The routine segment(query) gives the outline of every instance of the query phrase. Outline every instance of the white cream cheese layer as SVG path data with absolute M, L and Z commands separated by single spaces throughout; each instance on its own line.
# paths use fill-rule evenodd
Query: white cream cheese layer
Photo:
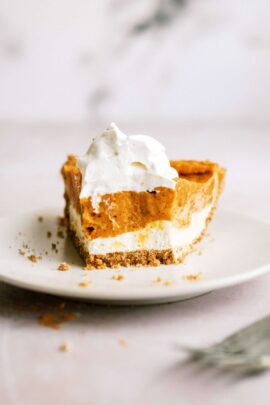
M 212 208 L 212 203 L 202 210 L 194 213 L 189 226 L 182 228 L 175 227 L 170 221 L 157 221 L 147 226 L 143 229 L 138 231 L 128 232 L 122 234 L 114 237 L 102 238 L 97 238 L 93 240 L 88 240 L 83 234 L 81 226 L 81 220 L 80 216 L 74 208 L 70 204 L 69 211 L 71 228 L 76 234 L 87 251 L 91 254 L 104 254 L 116 252 L 125 252 L 145 249 L 148 250 L 153 249 L 158 250 L 175 249 L 184 248 L 193 242 L 201 234 L 205 227 L 206 220 Z
M 157 141 L 149 136 L 141 135 L 135 135 L 127 136 L 118 129 L 116 125 L 112 123 L 105 131 L 94 139 L 87 152 L 84 156 L 77 157 L 77 163 L 82 175 L 82 186 L 80 194 L 80 198 L 91 197 L 93 207 L 97 212 L 99 204 L 102 195 L 109 193 L 110 194 L 121 191 L 150 191 L 157 187 L 165 187 L 174 189 L 176 185 L 177 171 L 171 167 L 165 152 L 165 148 Z

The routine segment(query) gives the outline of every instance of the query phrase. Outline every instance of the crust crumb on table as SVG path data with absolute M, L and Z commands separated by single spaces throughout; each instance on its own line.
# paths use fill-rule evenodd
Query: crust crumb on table
M 25 251 L 21 249 L 18 249 L 18 253 L 22 256 L 26 255 L 25 254 Z
M 43 216 L 38 216 L 37 220 L 39 221 L 37 222 L 41 222 L 39 223 L 43 222 Z
M 70 352 L 71 348 L 71 344 L 68 342 L 63 342 L 59 347 L 59 351 L 64 352 Z
M 60 314 L 56 314 L 46 313 L 40 316 L 39 319 L 39 324 L 43 326 L 58 330 L 61 326 L 61 323 L 74 320 L 76 318 L 76 314 L 72 312 L 65 312 L 67 313 Z
M 157 279 L 154 280 L 155 283 L 161 283 L 162 282 L 162 278 L 159 276 L 155 278 Z
M 202 274 L 200 271 L 199 273 L 184 275 L 183 278 L 184 280 L 191 281 L 198 281 L 202 278 Z
M 124 276 L 121 274 L 117 274 L 119 275 L 114 275 L 112 276 L 112 280 L 120 281 L 124 280 Z
M 32 262 L 35 263 L 39 262 L 37 261 L 42 257 L 38 256 L 37 256 L 33 254 L 32 254 L 28 256 L 27 255 L 27 259 Z
M 80 282 L 79 285 L 81 287 L 88 287 L 91 283 L 91 281 L 86 281 L 84 282 Z
M 58 270 L 61 271 L 66 271 L 70 269 L 70 265 L 69 264 L 65 262 L 61 262 L 58 266 Z
M 125 348 L 128 347 L 128 344 L 126 340 L 121 338 L 118 340 L 118 342 L 120 346 Z
M 58 319 L 52 314 L 44 314 L 39 317 L 39 324 L 43 326 L 49 327 L 53 329 L 59 329 L 60 327 L 60 323 Z
M 52 232 L 50 231 L 48 231 L 47 234 L 47 238 L 50 238 L 52 236 Z

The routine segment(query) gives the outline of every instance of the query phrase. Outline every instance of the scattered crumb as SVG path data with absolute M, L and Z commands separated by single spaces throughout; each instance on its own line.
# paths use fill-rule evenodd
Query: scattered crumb
M 57 222 L 59 226 L 64 227 L 66 226 L 66 218 L 63 216 L 58 216 L 57 218 Z
M 91 283 L 91 281 L 86 281 L 88 282 L 80 282 L 79 285 L 81 287 L 88 287 Z
M 197 248 L 194 252 L 195 254 L 199 256 L 202 255 L 202 251 L 201 250 L 197 250 Z
M 112 279 L 115 280 L 120 281 L 124 280 L 124 276 L 120 274 L 112 276 Z
M 121 338 L 118 340 L 119 345 L 125 348 L 128 347 L 128 344 L 126 340 Z
M 62 238 L 63 240 L 64 236 L 64 232 L 60 230 L 57 232 L 57 237 L 60 238 Z
M 57 244 L 56 243 L 52 243 L 51 246 L 52 251 L 55 251 L 55 253 L 58 253 Z
M 61 271 L 66 271 L 70 269 L 70 265 L 69 264 L 65 262 L 61 262 L 58 266 L 58 270 Z
M 27 259 L 30 261 L 34 263 L 36 263 L 39 261 L 37 260 L 41 258 L 33 254 L 32 254 L 28 256 L 27 255 Z
M 154 283 L 161 283 L 162 282 L 162 278 L 159 276 L 155 278 L 157 279 L 154 280 Z
M 172 286 L 173 284 L 174 283 L 170 280 L 168 280 L 164 282 L 164 286 Z
M 75 313 L 71 312 L 67 312 L 69 313 L 62 314 L 60 318 L 60 321 L 70 321 L 75 319 L 76 317 Z
M 71 346 L 69 342 L 66 342 L 62 343 L 59 347 L 59 351 L 64 352 L 70 352 L 71 348 Z
M 58 329 L 60 328 L 60 324 L 59 322 L 54 315 L 50 314 L 44 314 L 39 317 L 39 324 L 43 326 L 49 327 L 54 329 Z
M 22 256 L 26 255 L 25 254 L 25 251 L 21 250 L 23 249 L 18 249 L 19 254 Z
M 76 317 L 75 313 L 71 312 L 67 312 L 63 314 L 54 314 L 46 313 L 40 316 L 39 319 L 39 324 L 43 326 L 58 330 L 61 326 L 61 323 L 74 320 Z
M 88 276 L 88 273 L 85 273 L 81 274 L 81 277 L 85 277 Z
M 44 217 L 40 216 L 36 219 L 38 219 L 38 222 L 41 222 L 39 223 L 43 222 L 43 218 Z
M 47 234 L 47 238 L 51 238 L 52 234 L 52 232 L 48 231 Z
M 184 280 L 191 281 L 198 281 L 202 278 L 202 274 L 200 271 L 199 273 L 184 275 L 183 278 Z

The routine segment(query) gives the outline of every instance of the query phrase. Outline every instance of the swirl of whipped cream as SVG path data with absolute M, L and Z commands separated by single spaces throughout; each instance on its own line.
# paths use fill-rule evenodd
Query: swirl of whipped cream
M 151 137 L 144 135 L 134 135 L 128 136 L 121 132 L 115 124 L 112 123 L 107 129 L 93 140 L 86 154 L 77 158 L 77 163 L 82 175 L 82 185 L 80 194 L 80 198 L 91 197 L 93 207 L 97 212 L 99 204 L 102 195 L 123 191 L 151 191 L 158 187 L 165 187 L 174 189 L 176 184 L 175 180 L 178 176 L 177 171 L 170 166 L 170 162 L 166 155 L 164 146 Z

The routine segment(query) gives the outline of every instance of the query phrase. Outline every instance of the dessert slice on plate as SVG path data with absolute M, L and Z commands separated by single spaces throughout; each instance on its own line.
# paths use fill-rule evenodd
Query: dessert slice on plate
M 217 164 L 207 161 L 169 161 L 161 144 L 149 136 L 139 135 L 126 136 L 112 123 L 102 134 L 95 138 L 85 156 L 70 156 L 62 168 L 62 173 L 65 185 L 66 215 L 69 231 L 74 243 L 84 260 L 87 268 L 98 268 L 136 265 L 137 266 L 155 266 L 161 264 L 179 263 L 192 249 L 193 245 L 201 239 L 209 222 L 212 217 L 222 190 L 225 170 Z

